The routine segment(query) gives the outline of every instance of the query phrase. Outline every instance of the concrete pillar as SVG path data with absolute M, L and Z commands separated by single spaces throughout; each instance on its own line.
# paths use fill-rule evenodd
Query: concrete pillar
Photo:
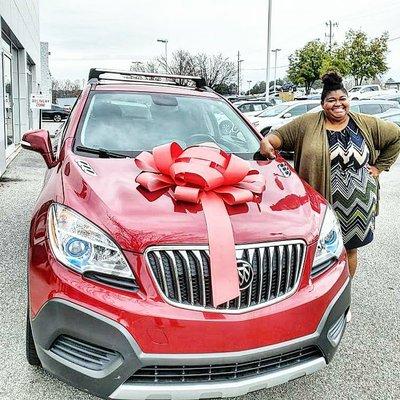
M 20 129 L 19 136 L 16 137 L 16 144 L 20 141 L 24 133 L 29 130 L 28 110 L 29 104 L 28 92 L 27 77 L 27 58 L 25 49 L 20 49 L 18 59 L 19 83 L 20 105 Z

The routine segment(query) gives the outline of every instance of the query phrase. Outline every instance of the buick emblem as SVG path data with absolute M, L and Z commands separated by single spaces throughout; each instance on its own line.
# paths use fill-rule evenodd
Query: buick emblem
M 239 280 L 239 288 L 240 290 L 244 290 L 248 288 L 251 284 L 253 280 L 253 270 L 252 265 L 248 262 L 244 260 L 237 260 L 237 265 Z

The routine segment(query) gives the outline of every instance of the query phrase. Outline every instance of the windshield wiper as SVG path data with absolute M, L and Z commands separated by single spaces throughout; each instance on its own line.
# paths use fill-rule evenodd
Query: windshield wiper
M 96 149 L 83 146 L 76 146 L 76 150 L 92 154 L 96 154 L 99 155 L 99 158 L 129 158 L 128 156 L 120 153 L 110 151 L 102 148 Z

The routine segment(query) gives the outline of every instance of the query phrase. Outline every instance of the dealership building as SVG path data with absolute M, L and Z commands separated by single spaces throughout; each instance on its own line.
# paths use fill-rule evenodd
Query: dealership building
M 19 149 L 22 134 L 28 130 L 38 127 L 39 114 L 37 110 L 31 111 L 29 105 L 30 94 L 41 92 L 40 84 L 41 72 L 40 64 L 41 60 L 41 52 L 39 22 L 39 0 L 0 0 L 0 18 L 1 38 L 0 53 L 1 57 L 0 64 L 0 176 L 4 173 L 6 166 L 12 159 Z

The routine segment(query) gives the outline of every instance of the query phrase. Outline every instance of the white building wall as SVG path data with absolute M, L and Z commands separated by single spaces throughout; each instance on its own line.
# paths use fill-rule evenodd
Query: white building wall
M 36 94 L 39 90 L 40 80 L 40 41 L 39 18 L 39 0 L 0 0 L 0 27 L 12 40 L 18 49 L 18 70 L 13 72 L 13 78 L 18 80 L 19 94 L 17 97 L 18 104 L 15 108 L 18 110 L 19 118 L 14 125 L 15 151 L 19 148 L 18 144 L 23 133 L 29 129 L 28 106 L 29 105 L 27 75 L 28 70 L 27 65 L 28 60 L 33 63 L 32 72 L 32 92 Z M 0 175 L 4 172 L 6 165 L 6 156 L 4 134 L 4 86 L 2 80 L 3 73 L 2 68 L 2 63 L 0 62 Z M 37 128 L 39 123 L 39 113 L 35 110 L 31 124 L 33 128 Z M 0 44 L 0 53 L 1 57 L 0 61 L 3 57 L 3 51 Z
M 52 80 L 50 71 L 49 66 L 49 46 L 48 42 L 40 42 L 41 50 L 41 90 L 42 94 L 47 95 L 50 99 L 52 96 Z

